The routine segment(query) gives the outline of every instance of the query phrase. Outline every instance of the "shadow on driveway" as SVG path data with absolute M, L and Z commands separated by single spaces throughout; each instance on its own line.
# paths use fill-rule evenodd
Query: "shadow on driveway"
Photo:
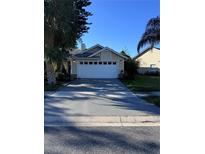
M 133 115 L 136 113 L 137 116 L 139 113 L 159 115 L 160 113 L 160 109 L 154 105 L 150 104 L 138 97 L 133 93 L 126 88 L 119 80 L 88 80 L 83 79 L 79 80 L 76 80 L 66 87 L 63 88 L 59 91 L 51 95 L 45 95 L 45 116 L 56 116 L 64 114 L 67 115 L 77 115 L 75 116 L 81 115 L 83 116 L 96 114 L 97 115 L 101 113 L 106 115 L 119 114 L 129 115 L 129 113 Z M 73 114 L 72 111 L 76 111 Z

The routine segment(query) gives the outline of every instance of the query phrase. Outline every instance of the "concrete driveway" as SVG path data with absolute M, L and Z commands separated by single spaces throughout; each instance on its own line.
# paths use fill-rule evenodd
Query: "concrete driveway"
M 138 116 L 155 115 L 159 115 L 160 109 L 153 105 L 147 103 L 143 100 L 138 97 L 123 85 L 119 80 L 115 79 L 79 79 L 72 82 L 67 86 L 56 92 L 52 94 L 45 95 L 45 121 L 51 119 L 55 119 L 54 116 L 58 119 L 65 119 L 65 117 L 78 116 Z

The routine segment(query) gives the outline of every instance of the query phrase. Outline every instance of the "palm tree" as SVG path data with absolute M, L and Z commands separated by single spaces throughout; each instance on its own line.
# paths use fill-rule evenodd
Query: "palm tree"
M 160 43 L 160 17 L 158 16 L 155 18 L 153 18 L 148 21 L 145 31 L 142 36 L 138 44 L 137 49 L 137 50 L 139 54 L 139 50 L 143 47 L 148 44 L 152 47 L 157 44 Z

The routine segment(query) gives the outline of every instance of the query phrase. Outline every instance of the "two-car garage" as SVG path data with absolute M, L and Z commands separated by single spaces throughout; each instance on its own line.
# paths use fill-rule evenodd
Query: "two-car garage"
M 119 68 L 118 64 L 119 65 L 116 61 L 79 61 L 77 64 L 77 77 L 80 78 L 118 78 L 120 72 Z
M 107 78 L 118 78 L 120 73 L 125 71 L 124 70 L 124 62 L 127 58 L 112 49 L 108 47 L 104 47 L 98 44 L 94 46 L 82 51 L 79 53 L 73 55 L 71 61 L 71 75 L 75 78 L 100 78 L 98 79 Z

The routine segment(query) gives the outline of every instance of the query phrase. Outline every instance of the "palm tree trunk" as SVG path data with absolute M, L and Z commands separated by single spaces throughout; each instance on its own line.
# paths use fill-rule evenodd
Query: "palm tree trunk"
M 47 77 L 48 84 L 52 85 L 50 84 L 56 84 L 56 81 L 54 69 L 52 63 L 48 62 L 46 65 L 46 69 Z

